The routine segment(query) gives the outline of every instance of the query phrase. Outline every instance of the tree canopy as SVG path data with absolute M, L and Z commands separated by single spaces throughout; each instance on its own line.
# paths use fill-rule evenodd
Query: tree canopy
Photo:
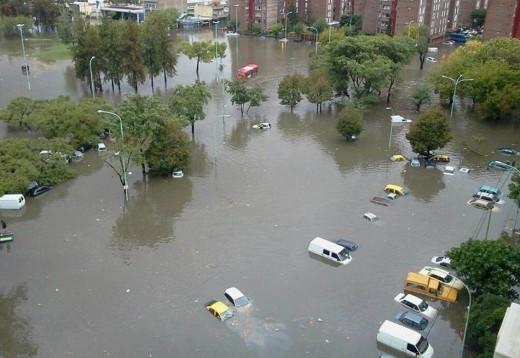
M 447 254 L 451 259 L 451 265 L 457 272 L 459 276 L 477 296 L 487 293 L 493 294 L 508 298 L 514 299 L 519 296 L 515 289 L 520 282 L 520 247 L 516 245 L 512 245 L 502 239 L 496 240 L 473 240 L 471 239 L 462 243 L 459 247 L 455 247 L 449 250 Z
M 268 97 L 264 93 L 262 88 L 257 86 L 252 88 L 247 87 L 243 81 L 237 80 L 233 80 L 231 81 L 226 81 L 226 92 L 231 95 L 231 101 L 233 105 L 239 105 L 242 116 L 244 113 L 245 105 L 249 103 L 247 110 L 248 113 L 250 106 L 259 106 L 262 102 L 266 101 Z
M 205 63 L 209 63 L 213 60 L 214 56 L 215 48 L 211 41 L 196 41 L 192 43 L 185 42 L 180 45 L 180 52 L 187 56 L 190 59 L 196 58 L 196 71 L 197 77 L 199 74 L 199 69 L 200 61 Z
M 421 114 L 412 124 L 409 131 L 406 135 L 406 137 L 410 143 L 414 152 L 421 154 L 430 155 L 430 152 L 436 149 L 444 147 L 451 139 L 452 137 L 448 120 L 442 109 L 436 107 L 431 109 L 428 111 Z
M 305 77 L 299 74 L 292 74 L 284 77 L 280 83 L 278 87 L 278 96 L 281 101 L 280 103 L 284 105 L 289 105 L 291 113 L 298 102 L 299 103 L 302 99 L 302 93 L 304 88 L 305 82 Z
M 468 97 L 472 99 L 481 117 L 495 119 L 520 118 L 520 40 L 511 38 L 497 38 L 486 42 L 468 41 L 465 46 L 458 48 L 453 52 L 432 71 L 431 80 L 436 91 L 440 94 L 441 98 L 451 98 L 453 91 L 453 83 L 442 76 L 457 78 L 460 74 L 465 79 L 471 79 L 471 81 L 462 82 L 457 88 L 457 94 L 462 97 Z
M 344 136 L 347 140 L 351 140 L 356 138 L 361 132 L 363 128 L 363 113 L 359 110 L 355 109 L 351 107 L 346 107 L 341 110 L 338 116 L 338 120 L 336 128 L 340 134 Z
M 333 97 L 333 88 L 328 76 L 326 72 L 325 72 L 320 69 L 314 69 L 309 75 L 306 79 L 305 82 L 304 92 L 309 102 L 316 104 L 316 111 L 321 113 L 322 107 L 322 103 L 331 100 Z
M 192 86 L 184 86 L 180 85 L 175 88 L 169 99 L 169 107 L 172 114 L 186 122 L 191 124 L 192 137 L 195 134 L 195 121 L 204 119 L 205 117 L 204 107 L 205 105 L 211 97 L 209 90 L 204 82 L 196 81 Z

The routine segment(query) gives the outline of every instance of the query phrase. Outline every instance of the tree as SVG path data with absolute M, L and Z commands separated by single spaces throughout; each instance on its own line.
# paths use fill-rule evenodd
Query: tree
M 340 27 L 345 28 L 346 35 L 349 36 L 357 35 L 361 30 L 362 26 L 362 16 L 356 15 L 343 15 L 340 19 Z
M 413 97 L 414 104 L 416 107 L 416 111 L 420 113 L 420 109 L 423 104 L 426 104 L 431 102 L 431 94 L 432 90 L 430 86 L 425 82 L 420 82 L 413 88 L 412 99 Z
M 120 117 L 122 117 L 125 130 L 125 147 L 127 151 L 127 155 L 131 155 L 131 160 L 140 165 L 142 170 L 145 174 L 146 162 L 145 153 L 153 142 L 164 134 L 160 133 L 164 122 L 172 116 L 167 107 L 163 105 L 157 97 L 151 97 L 135 95 L 129 97 L 123 102 L 119 108 Z M 113 120 L 116 118 L 110 118 L 113 133 L 119 133 L 119 123 Z
M 474 9 L 471 13 L 470 15 L 472 20 L 472 26 L 475 27 L 481 27 L 484 25 L 486 14 L 486 9 Z
M 53 30 L 56 24 L 57 19 L 60 13 L 60 9 L 59 6 L 49 0 L 32 0 L 32 14 L 35 19 L 36 26 L 43 29 L 44 31 L 48 31 Z
M 451 140 L 452 136 L 450 132 L 450 127 L 446 116 L 440 108 L 433 108 L 428 111 L 421 114 L 419 118 L 413 122 L 408 133 L 407 132 L 406 137 L 410 143 L 414 152 L 428 156 L 430 156 L 433 150 L 443 147 Z
M 278 96 L 281 101 L 280 103 L 283 105 L 289 105 L 292 113 L 297 103 L 299 103 L 302 99 L 302 95 L 305 82 L 305 78 L 299 74 L 292 74 L 284 77 L 280 83 L 278 87 Z
M 282 31 L 283 31 L 284 27 L 283 25 L 279 23 L 274 23 L 276 24 L 273 24 L 269 31 L 269 33 L 273 36 L 277 38 Z
M 104 56 L 103 70 L 105 78 L 105 81 L 110 81 L 113 92 L 114 90 L 114 85 L 117 85 L 119 92 L 121 91 L 121 82 L 124 76 L 124 61 L 125 55 L 123 45 L 123 37 L 125 36 L 126 26 L 125 22 L 108 20 L 103 22 L 99 29 L 100 35 L 103 39 L 101 49 Z
M 518 294 L 515 289 L 520 282 L 520 247 L 516 245 L 512 245 L 501 239 L 497 240 L 473 240 L 471 239 L 464 242 L 458 247 L 451 248 L 447 254 L 451 259 L 451 265 L 457 271 L 458 275 L 477 296 L 489 293 L 512 299 L 518 298 Z
M 255 87 L 248 89 L 249 104 L 246 113 L 248 113 L 250 108 L 252 107 L 256 107 L 260 106 L 262 102 L 265 102 L 268 98 L 268 96 L 264 94 L 263 88 L 259 86 L 255 86 Z
M 57 20 L 57 31 L 60 38 L 65 44 L 69 44 L 73 42 L 74 38 L 74 32 L 73 21 L 71 13 L 67 8 L 62 8 L 59 16 Z
M 486 358 L 493 357 L 494 350 L 496 345 L 497 335 L 499 330 L 507 308 L 512 302 L 506 298 L 490 293 L 486 293 L 477 298 L 471 310 L 468 326 L 468 340 L 474 350 L 478 352 L 477 358 Z
M 102 90 L 101 80 L 100 76 L 101 70 L 104 64 L 104 54 L 102 51 L 102 41 L 97 27 L 84 24 L 79 20 L 77 26 L 75 27 L 76 39 L 72 46 L 72 54 L 76 73 L 76 77 L 82 80 L 86 79 L 89 84 L 91 84 L 90 70 L 90 60 L 94 55 L 95 59 L 92 68 L 94 80 L 94 90 L 98 89 Z
M 304 92 L 309 102 L 316 104 L 316 111 L 321 112 L 322 103 L 331 100 L 333 97 L 333 89 L 327 74 L 321 70 L 317 69 L 312 71 L 308 77 L 305 82 L 305 88 Z
M 30 29 L 33 27 L 33 23 L 32 19 L 28 17 L 22 16 L 10 17 L 6 16 L 4 17 L 0 17 L 0 30 L 2 34 L 6 37 L 11 37 L 20 36 L 19 29 L 15 26 L 18 24 L 24 24 L 24 29 Z M 26 30 L 23 36 L 27 36 L 28 32 Z
M 316 28 L 319 34 L 320 33 L 321 33 L 327 29 L 328 25 L 327 21 L 325 19 L 321 18 L 322 19 L 319 19 L 312 24 L 312 27 Z
M 206 63 L 210 63 L 214 56 L 214 47 L 211 41 L 196 41 L 191 44 L 186 42 L 182 43 L 180 47 L 180 52 L 186 55 L 190 60 L 196 58 L 196 70 L 197 78 L 199 75 L 199 67 L 200 61 Z
M 192 86 L 184 86 L 180 85 L 175 88 L 169 100 L 169 107 L 173 115 L 191 124 L 192 137 L 194 136 L 195 130 L 195 121 L 205 119 L 204 106 L 211 97 L 209 90 L 204 82 L 196 81 Z
M 29 98 L 25 97 L 16 97 L 8 104 L 4 110 L 0 111 L 0 119 L 10 124 L 16 122 L 20 128 L 30 129 L 29 123 L 25 119 L 31 114 L 34 109 L 35 102 Z
M 141 26 L 142 54 L 144 66 L 146 67 L 151 82 L 152 94 L 154 90 L 154 77 L 158 75 L 162 68 L 160 54 L 162 44 L 159 41 L 160 36 L 165 32 L 166 28 L 162 26 L 161 22 L 162 18 L 160 15 L 155 15 L 152 11 Z
M 122 39 L 122 50 L 125 55 L 123 58 L 123 68 L 129 83 L 134 89 L 137 94 L 138 88 L 138 84 L 142 84 L 145 80 L 145 68 L 142 53 L 142 48 L 138 26 L 134 21 L 126 20 L 126 31 L 125 35 Z
M 189 143 L 186 135 L 177 121 L 173 120 L 167 120 L 162 125 L 160 129 L 161 135 L 156 138 L 149 146 L 145 153 L 146 160 L 153 172 L 161 174 L 170 174 L 174 168 L 184 169 L 188 163 L 189 155 Z
M 226 81 L 226 92 L 232 95 L 231 101 L 233 105 L 238 104 L 241 110 L 241 115 L 245 114 L 244 113 L 245 105 L 249 103 L 246 113 L 249 111 L 250 107 L 259 106 L 262 102 L 266 101 L 268 97 L 263 93 L 263 88 L 259 87 L 250 88 L 246 87 L 243 81 L 237 80 L 231 81 Z
M 509 185 L 509 192 L 508 197 L 512 199 L 514 201 L 517 206 L 517 210 L 520 209 L 520 174 L 516 173 L 512 176 L 511 181 Z M 512 229 L 516 229 L 516 226 L 515 228 Z
M 408 36 L 415 40 L 417 45 L 416 50 L 419 56 L 420 66 L 420 70 L 423 70 L 424 64 L 428 50 L 428 46 L 430 41 L 429 34 L 429 30 L 427 26 L 421 25 L 420 26 L 414 25 L 409 25 L 405 31 L 407 31 Z
M 361 133 L 363 126 L 362 120 L 363 116 L 362 112 L 356 109 L 350 107 L 346 107 L 342 109 L 338 116 L 337 128 L 338 132 L 344 136 L 348 140 L 354 139 Z

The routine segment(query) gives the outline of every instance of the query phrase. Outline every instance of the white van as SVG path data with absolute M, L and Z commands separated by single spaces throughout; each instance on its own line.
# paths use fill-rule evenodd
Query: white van
M 335 243 L 325 239 L 317 237 L 310 242 L 308 247 L 308 251 L 333 261 L 344 265 L 349 263 L 352 259 L 347 249 Z
M 380 326 L 377 336 L 377 342 L 401 352 L 410 357 L 418 357 L 429 358 L 433 357 L 434 352 L 433 348 L 421 334 L 413 330 L 387 320 Z
M 25 199 L 23 195 L 21 194 L 6 194 L 0 197 L 0 209 L 14 210 L 18 210 L 25 206 Z

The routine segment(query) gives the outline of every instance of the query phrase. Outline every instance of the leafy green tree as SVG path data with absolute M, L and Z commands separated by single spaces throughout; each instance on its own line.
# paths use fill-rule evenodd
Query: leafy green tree
M 383 43 L 380 49 L 381 53 L 389 59 L 391 60 L 390 66 L 390 72 L 388 76 L 387 98 L 386 103 L 389 104 L 391 93 L 393 86 L 398 79 L 399 78 L 400 70 L 403 66 L 409 62 L 415 50 L 415 44 L 410 38 L 403 36 L 398 36 L 391 38 L 384 38 Z
M 169 99 L 169 106 L 170 110 L 174 116 L 190 123 L 191 126 L 192 138 L 195 133 L 195 121 L 204 119 L 206 115 L 204 111 L 204 105 L 208 103 L 208 99 L 212 98 L 208 88 L 204 82 L 196 81 L 192 86 L 184 86 L 180 85 L 175 88 Z
M 318 33 L 321 33 L 327 29 L 328 25 L 325 19 L 321 18 L 322 19 L 319 19 L 312 24 L 312 28 L 313 27 L 317 29 Z
M 171 30 L 177 28 L 177 20 L 179 16 L 179 12 L 177 9 L 171 8 L 170 9 L 166 9 L 154 10 L 153 12 L 161 16 L 166 22 L 168 29 Z
M 414 86 L 412 94 L 413 101 L 417 112 L 420 112 L 420 109 L 423 104 L 431 103 L 431 94 L 432 90 L 430 86 L 425 82 L 421 82 Z
M 406 137 L 410 143 L 414 152 L 429 156 L 431 151 L 445 146 L 450 141 L 452 137 L 447 117 L 440 108 L 433 108 L 428 111 L 421 114 L 418 119 L 413 122 L 408 133 L 407 132 Z
M 162 33 L 166 32 L 166 28 L 162 26 L 167 24 L 160 22 L 164 19 L 159 15 L 155 14 L 152 11 L 146 18 L 141 27 L 142 55 L 144 64 L 147 70 L 151 82 L 152 92 L 154 91 L 154 77 L 158 75 L 162 69 L 160 57 L 161 45 L 159 38 Z
M 145 67 L 142 55 L 142 45 L 138 26 L 134 21 L 126 20 L 126 31 L 125 36 L 122 37 L 122 51 L 125 55 L 123 58 L 123 71 L 127 76 L 128 82 L 134 89 L 137 94 L 138 89 L 138 85 L 144 83 L 145 79 Z
M 214 54 L 214 46 L 211 41 L 196 41 L 191 44 L 186 42 L 185 42 L 180 45 L 180 52 L 186 55 L 190 60 L 196 57 L 196 70 L 197 78 L 199 75 L 199 67 L 200 61 L 205 63 L 209 63 L 213 60 Z
M 416 50 L 419 56 L 420 66 L 420 70 L 423 70 L 424 64 L 428 50 L 430 40 L 429 35 L 429 28 L 423 25 L 418 26 L 413 24 L 408 26 L 407 26 L 405 31 L 407 31 L 408 36 L 416 41 Z
M 176 120 L 169 120 L 163 123 L 160 130 L 160 134 L 149 146 L 145 153 L 145 157 L 153 172 L 161 174 L 170 174 L 174 168 L 183 169 L 187 166 L 190 151 L 189 144 L 186 134 L 182 130 L 182 128 Z
M 510 305 L 511 301 L 501 296 L 490 293 L 486 293 L 477 298 L 471 309 L 468 326 L 468 340 L 474 350 L 478 353 L 475 357 L 479 358 L 489 358 L 493 357 L 497 336 L 499 330 L 507 308 Z
M 484 25 L 486 14 L 486 9 L 474 9 L 471 13 L 470 15 L 472 20 L 472 26 L 475 27 L 481 27 Z
M 359 34 L 361 30 L 362 26 L 362 16 L 356 15 L 345 15 L 340 18 L 340 27 L 345 28 L 345 31 L 347 36 L 351 36 Z
M 98 28 L 87 24 L 83 27 L 79 21 L 77 28 L 75 28 L 76 36 L 76 40 L 72 45 L 72 51 L 76 74 L 76 77 L 82 80 L 86 80 L 91 85 L 90 69 L 89 64 L 91 57 L 95 57 L 92 68 L 94 80 L 94 90 L 98 89 L 102 90 L 101 78 L 100 75 L 104 62 L 104 54 L 102 51 L 102 42 Z
M 279 23 L 274 23 L 276 24 L 273 24 L 269 31 L 269 33 L 273 36 L 277 38 L 282 31 L 283 31 L 284 27 L 283 25 Z
M 520 247 L 517 245 L 512 245 L 501 239 L 497 240 L 473 240 L 471 239 L 464 242 L 458 247 L 451 248 L 447 254 L 451 259 L 451 264 L 457 272 L 459 276 L 477 296 L 489 293 L 512 299 L 518 298 L 518 294 L 515 289 L 520 282 Z
M 305 79 L 302 75 L 298 74 L 292 74 L 284 77 L 280 83 L 278 87 L 278 96 L 281 101 L 281 104 L 285 105 L 289 105 L 292 113 L 294 108 L 302 99 L 303 90 L 305 83 Z
M 124 65 L 123 61 L 125 56 L 123 46 L 123 38 L 125 35 L 126 25 L 124 22 L 120 21 L 105 20 L 99 28 L 100 35 L 103 39 L 101 49 L 104 56 L 103 69 L 105 80 L 111 82 L 112 91 L 114 91 L 114 85 L 117 85 L 119 92 L 121 91 L 121 82 L 124 76 Z
M 66 8 L 62 8 L 59 16 L 57 19 L 57 29 L 58 35 L 62 41 L 66 44 L 71 44 L 74 40 L 74 29 L 72 15 L 70 11 Z
M 355 139 L 361 132 L 363 128 L 363 113 L 359 110 L 350 107 L 346 107 L 341 110 L 338 116 L 338 120 L 336 128 L 340 134 L 344 136 L 348 140 Z
M 316 111 L 321 112 L 323 102 L 331 100 L 333 97 L 333 88 L 331 84 L 327 74 L 321 70 L 317 69 L 312 71 L 305 81 L 305 88 L 304 92 L 309 102 L 316 104 Z
M 136 95 L 128 97 L 120 106 L 118 111 L 123 121 L 125 137 L 125 142 L 124 146 L 127 151 L 127 156 L 131 156 L 133 162 L 141 166 L 143 173 L 145 172 L 146 164 L 145 153 L 154 141 L 162 136 L 161 129 L 166 120 L 171 119 L 171 115 L 167 107 L 161 103 L 160 99 L 156 97 L 151 97 Z M 110 117 L 111 128 L 113 133 L 119 133 L 119 123 Z
M 511 179 L 511 183 L 509 185 L 509 195 L 508 193 L 509 198 L 513 199 L 518 207 L 520 207 L 520 174 L 516 173 Z
M 15 26 L 18 24 L 24 24 L 24 29 L 31 29 L 33 25 L 33 22 L 31 18 L 23 16 L 19 16 L 13 17 L 6 16 L 4 17 L 0 17 L 0 30 L 2 34 L 6 37 L 11 37 L 20 36 L 18 28 Z M 24 31 L 24 36 L 28 35 L 28 31 Z
M 46 32 L 54 29 L 58 17 L 60 13 L 60 8 L 56 3 L 49 0 L 32 0 L 32 4 L 31 8 L 32 10 L 32 14 L 35 19 L 36 26 L 42 29 Z
M 264 94 L 264 92 L 263 88 L 259 86 L 255 86 L 255 87 L 248 89 L 249 104 L 246 113 L 248 113 L 250 108 L 252 107 L 256 107 L 260 106 L 262 102 L 265 102 L 268 98 L 268 96 Z
M 249 101 L 249 92 L 243 81 L 237 80 L 236 79 L 231 81 L 226 81 L 225 86 L 226 84 L 226 92 L 232 96 L 231 101 L 233 105 L 239 105 L 241 110 L 242 116 L 244 112 L 244 107 Z
M 296 34 L 298 39 L 301 39 L 301 37 L 304 33 L 305 32 L 305 28 L 303 24 L 301 23 L 297 23 L 293 28 L 294 33 Z
M 30 129 L 29 122 L 28 124 L 26 120 L 27 116 L 31 114 L 34 109 L 35 102 L 29 98 L 25 97 L 16 97 L 8 104 L 4 110 L 0 111 L 0 119 L 10 124 L 13 123 L 17 123 L 20 128 Z

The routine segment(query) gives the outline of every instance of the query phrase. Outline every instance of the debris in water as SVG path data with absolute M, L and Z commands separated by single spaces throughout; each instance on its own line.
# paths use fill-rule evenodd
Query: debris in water
M 126 289 L 126 293 L 130 293 L 131 291 L 131 289 Z
M 99 222 L 100 222 L 100 218 L 96 218 L 96 221 Z
M 319 318 L 316 320 L 319 322 L 323 322 L 323 319 Z
M 56 288 L 55 291 L 58 292 L 61 290 L 58 288 Z
M 329 340 L 327 339 L 325 339 L 325 343 L 329 343 Z

